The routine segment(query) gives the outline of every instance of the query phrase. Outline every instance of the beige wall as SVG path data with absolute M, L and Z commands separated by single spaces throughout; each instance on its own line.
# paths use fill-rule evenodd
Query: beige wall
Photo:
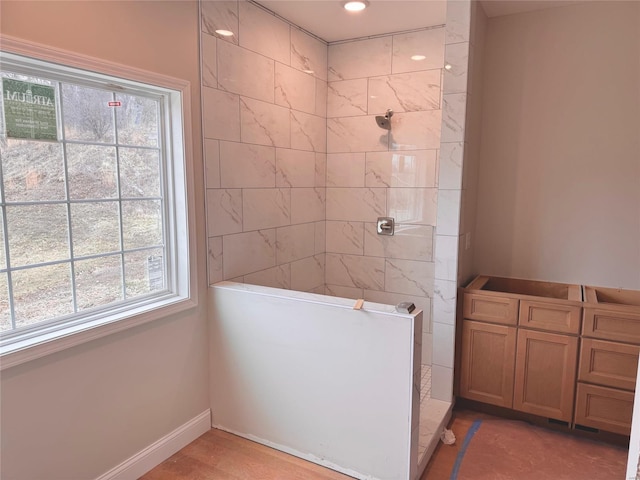
M 640 2 L 587 2 L 560 8 L 489 19 L 485 51 L 481 159 L 479 179 L 475 269 L 479 273 L 640 289 Z
M 199 82 L 198 37 L 198 8 L 196 2 L 24 2 L 2 1 L 0 30 L 4 34 L 188 80 L 192 87 L 193 169 L 196 180 L 196 221 L 199 308 L 181 315 L 160 319 L 149 324 L 78 346 L 4 371 L 1 378 L 1 475 L 3 479 L 90 479 L 100 475 L 208 408 L 207 349 L 204 208 Z

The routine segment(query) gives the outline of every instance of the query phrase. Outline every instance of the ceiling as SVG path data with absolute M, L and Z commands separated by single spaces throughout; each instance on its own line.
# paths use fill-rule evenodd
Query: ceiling
M 368 8 L 361 12 L 355 13 L 348 12 L 343 8 L 341 0 L 257 0 L 260 4 L 296 25 L 310 32 L 328 42 L 378 35 L 444 24 L 446 13 L 446 0 L 371 0 Z
M 298 26 L 328 42 L 332 42 L 410 30 L 437 25 L 445 25 L 446 11 L 446 0 L 369 0 L 370 6 L 362 12 L 350 13 L 343 9 L 341 0 L 257 0 L 258 3 Z M 490 17 L 520 13 L 578 3 L 578 0 L 482 0 L 482 4 L 486 13 Z

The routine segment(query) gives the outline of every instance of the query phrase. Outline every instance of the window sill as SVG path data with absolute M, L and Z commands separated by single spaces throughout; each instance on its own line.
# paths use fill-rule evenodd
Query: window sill
M 29 338 L 23 341 L 18 340 L 0 348 L 0 371 L 73 347 L 150 322 L 154 320 L 182 312 L 197 307 L 197 301 L 191 298 L 186 298 L 173 295 L 168 296 L 164 299 L 160 299 L 151 304 L 132 308 L 124 313 L 113 314 L 57 330 L 53 332 Z

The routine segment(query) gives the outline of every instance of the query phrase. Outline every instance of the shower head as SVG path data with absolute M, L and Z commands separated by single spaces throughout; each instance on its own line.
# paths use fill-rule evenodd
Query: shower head
M 391 126 L 390 119 L 393 115 L 393 111 L 389 108 L 384 116 L 380 115 L 375 117 L 377 123 L 379 127 L 384 129 L 387 130 L 391 130 Z

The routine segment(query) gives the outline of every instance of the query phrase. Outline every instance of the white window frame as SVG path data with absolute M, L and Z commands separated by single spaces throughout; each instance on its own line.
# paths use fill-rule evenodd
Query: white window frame
M 167 124 L 165 134 L 167 189 L 166 206 L 168 227 L 166 240 L 168 292 L 128 305 L 115 306 L 79 317 L 75 315 L 69 322 L 46 324 L 36 333 L 31 328 L 23 335 L 9 331 L 0 335 L 0 371 L 28 361 L 161 318 L 198 307 L 195 255 L 195 224 L 188 219 L 193 218 L 195 211 L 191 125 L 190 82 L 54 48 L 0 34 L 0 51 L 29 58 L 34 66 L 46 64 L 46 68 L 51 72 L 51 64 L 55 64 L 54 69 L 67 76 L 77 69 L 88 71 L 94 76 L 108 81 L 125 86 L 143 83 L 162 91 L 168 97 L 168 113 L 170 120 Z

